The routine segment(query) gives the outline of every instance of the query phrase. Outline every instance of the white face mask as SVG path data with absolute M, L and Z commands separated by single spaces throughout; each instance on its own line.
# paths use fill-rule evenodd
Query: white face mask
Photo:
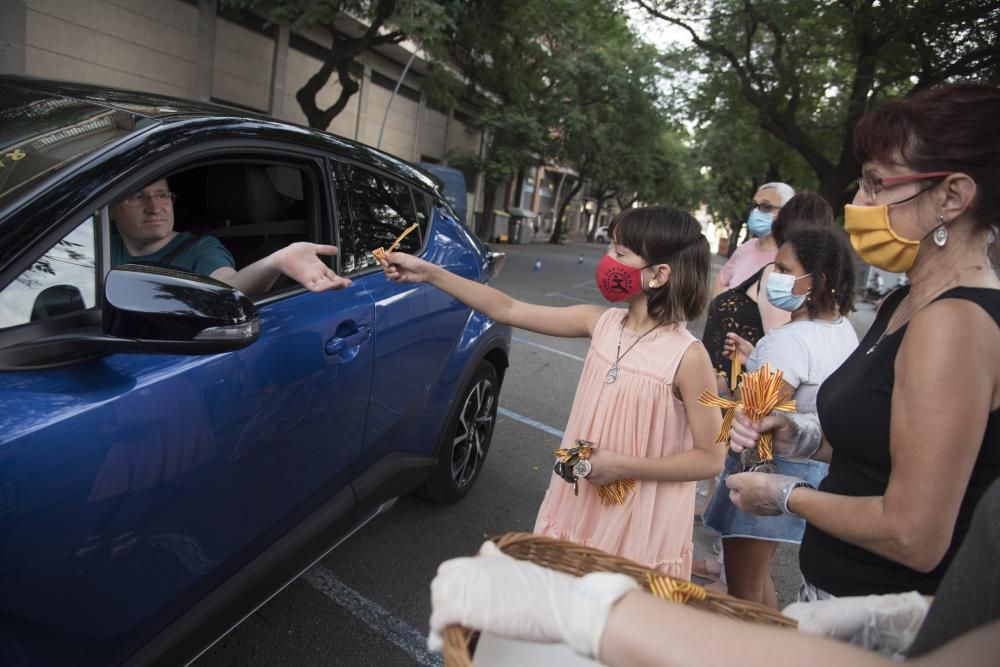
M 768 276 L 766 287 L 767 297 L 771 304 L 782 310 L 793 312 L 799 309 L 804 302 L 809 293 L 798 295 L 792 293 L 794 283 L 799 279 L 811 276 L 813 274 L 807 274 L 798 277 L 788 274 L 773 272 Z

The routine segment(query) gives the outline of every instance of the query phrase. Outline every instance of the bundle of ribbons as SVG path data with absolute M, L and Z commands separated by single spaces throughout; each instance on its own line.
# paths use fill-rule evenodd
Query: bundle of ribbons
M 590 460 L 594 447 L 593 443 L 583 440 L 576 440 L 577 447 L 557 449 L 553 452 L 557 460 L 556 472 L 568 481 L 571 481 L 563 471 L 570 471 L 577 461 L 584 460 Z M 631 479 L 619 479 L 598 487 L 598 494 L 603 505 L 624 504 L 626 496 L 636 487 L 636 481 Z M 572 483 L 577 483 L 574 475 Z
M 739 377 L 739 397 L 735 400 L 723 398 L 708 389 L 699 396 L 699 404 L 726 409 L 722 427 L 716 440 L 719 444 L 728 442 L 736 410 L 739 406 L 754 423 L 774 411 L 793 412 L 796 408 L 795 400 L 790 400 L 791 393 L 783 384 L 783 373 L 779 370 L 772 371 L 768 364 L 763 364 L 757 371 L 741 373 Z M 758 443 L 758 454 L 762 462 L 773 461 L 772 435 L 769 431 L 760 435 Z M 738 360 L 734 359 L 734 372 L 738 369 Z M 732 386 L 737 386 L 737 381 L 731 378 Z
M 400 244 L 405 237 L 419 227 L 418 223 L 414 223 L 400 234 L 387 251 L 382 246 L 371 251 L 371 254 L 380 262 Z

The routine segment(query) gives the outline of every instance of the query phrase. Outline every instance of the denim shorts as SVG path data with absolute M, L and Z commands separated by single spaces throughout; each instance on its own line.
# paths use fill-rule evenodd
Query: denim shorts
M 724 538 L 740 537 L 799 544 L 805 528 L 805 521 L 799 517 L 790 515 L 772 516 L 759 516 L 743 512 L 731 502 L 725 480 L 728 476 L 743 471 L 739 455 L 729 452 L 726 460 L 726 464 L 715 493 L 703 517 L 704 524 L 715 530 Z M 827 474 L 827 464 L 816 461 L 792 461 L 775 457 L 774 462 L 777 466 L 779 474 L 795 476 L 816 486 Z

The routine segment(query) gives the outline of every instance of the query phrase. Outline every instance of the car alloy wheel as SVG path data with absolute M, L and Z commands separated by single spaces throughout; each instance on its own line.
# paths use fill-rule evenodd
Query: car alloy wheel
M 464 404 L 460 412 L 456 431 L 453 438 L 451 470 L 453 479 L 457 488 L 463 488 L 475 478 L 485 456 L 494 423 L 496 394 L 495 386 L 490 378 L 481 378 L 466 395 Z
M 488 452 L 496 417 L 500 384 L 496 368 L 488 361 L 482 360 L 471 378 L 458 396 L 455 406 L 439 442 L 437 453 L 438 460 L 433 472 L 423 487 L 416 491 L 417 496 L 435 503 L 444 504 L 456 502 L 469 492 L 481 471 Z

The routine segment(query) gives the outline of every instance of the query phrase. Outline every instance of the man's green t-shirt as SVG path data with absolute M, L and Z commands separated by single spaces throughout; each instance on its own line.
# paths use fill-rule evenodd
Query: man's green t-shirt
M 131 262 L 160 262 L 179 246 L 194 238 L 193 242 L 172 258 L 169 264 L 174 268 L 207 276 L 222 267 L 235 268 L 235 261 L 232 255 L 217 238 L 210 236 L 193 237 L 189 232 L 179 232 L 169 243 L 156 252 L 140 256 L 131 256 L 120 235 L 112 233 L 111 252 L 111 265 L 115 266 Z

